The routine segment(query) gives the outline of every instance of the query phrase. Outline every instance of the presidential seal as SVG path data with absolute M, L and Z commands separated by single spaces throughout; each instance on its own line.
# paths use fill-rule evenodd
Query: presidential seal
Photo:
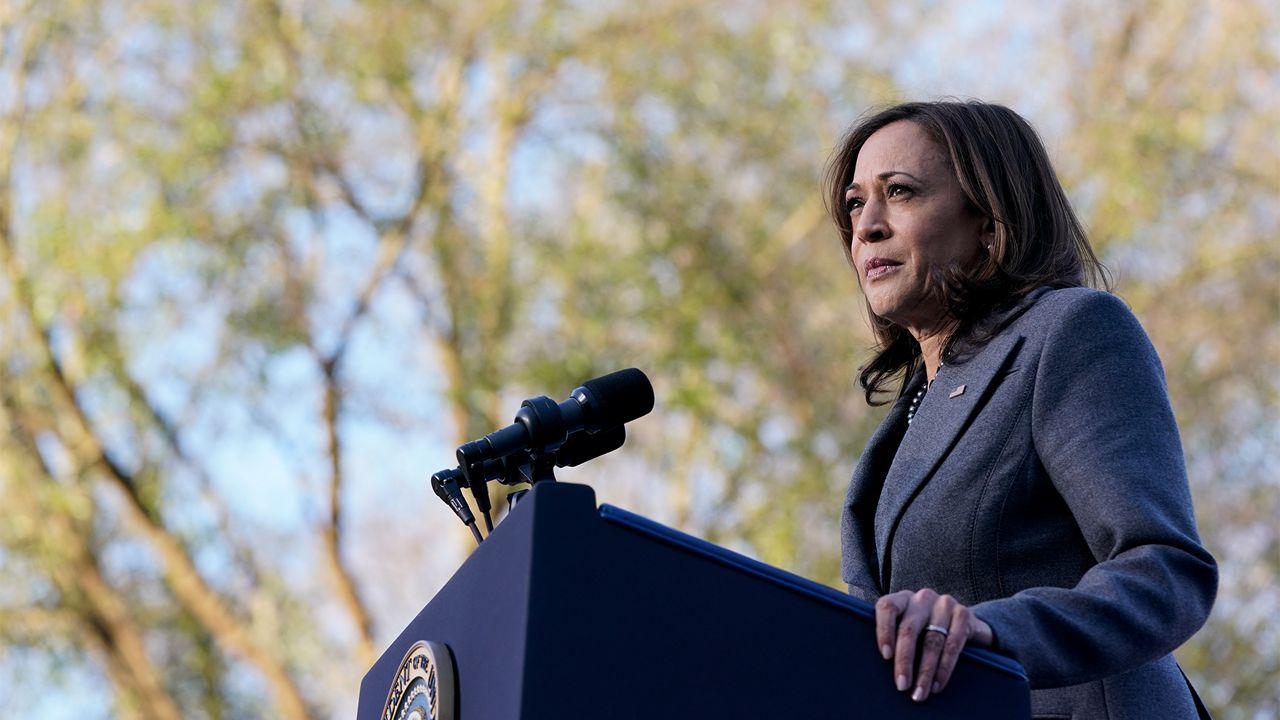
M 420 640 L 411 647 L 400 664 L 391 686 L 381 716 L 381 720 L 455 720 L 457 714 L 456 707 L 455 674 L 452 656 L 446 644 Z

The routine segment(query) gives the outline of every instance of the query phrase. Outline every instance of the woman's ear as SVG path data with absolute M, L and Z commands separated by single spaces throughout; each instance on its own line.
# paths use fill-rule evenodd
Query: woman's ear
M 995 223 L 993 218 L 988 217 L 983 224 L 980 242 L 986 252 L 990 253 L 993 249 L 996 238 L 996 234 Z

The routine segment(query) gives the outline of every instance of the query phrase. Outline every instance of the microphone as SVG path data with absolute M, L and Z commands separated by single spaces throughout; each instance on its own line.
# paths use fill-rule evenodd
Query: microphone
M 550 456 L 544 460 L 558 467 L 574 467 L 619 448 L 625 443 L 625 426 L 620 425 L 594 433 L 581 433 L 571 436 Z M 471 531 L 478 544 L 482 541 L 475 518 L 462 495 L 461 488 L 470 486 L 461 469 L 456 467 L 439 471 L 431 476 L 431 486 L 439 498 L 449 506 Z M 533 465 L 533 459 L 526 453 L 518 452 L 501 459 L 484 460 L 478 467 L 476 477 L 480 479 L 481 487 L 493 479 L 509 485 L 534 481 L 537 471 Z M 487 492 L 481 492 L 487 499 Z
M 480 466 L 484 473 L 484 481 L 497 479 L 504 484 L 511 485 L 522 483 L 534 484 L 541 481 L 554 480 L 553 467 L 574 467 L 619 448 L 625 443 L 625 426 L 620 425 L 594 433 L 580 433 L 569 437 L 556 451 L 535 457 L 524 451 L 517 451 L 500 460 L 486 460 Z M 496 473 L 491 467 L 495 464 L 500 467 Z
M 624 446 L 626 436 L 625 427 L 620 425 L 594 434 L 581 433 L 569 437 L 561 447 L 548 457 L 555 467 L 575 467 Z M 496 480 L 505 484 L 516 484 L 529 481 L 521 478 L 511 478 L 508 472 L 508 463 L 501 459 L 490 459 L 482 462 L 476 470 L 475 477 L 482 482 Z M 460 467 L 438 471 L 432 478 L 432 486 L 441 499 L 453 508 L 455 500 L 443 493 L 447 490 L 446 481 L 453 480 L 456 487 L 470 487 L 470 483 L 463 475 Z M 514 453 L 506 457 L 513 461 L 530 460 L 526 454 Z M 475 522 L 464 517 L 460 516 L 464 522 Z
M 583 431 L 592 434 L 618 426 L 647 414 L 654 406 L 653 387 L 644 373 L 635 368 L 629 368 L 587 381 L 572 392 L 568 399 L 557 404 L 545 395 L 524 400 L 513 424 L 458 447 L 457 454 L 459 465 L 474 491 L 483 471 L 478 467 L 486 460 L 500 458 L 521 450 L 539 453 L 559 450 L 569 436 Z
M 574 467 L 620 448 L 625 442 L 626 434 L 624 425 L 618 425 L 612 428 L 594 433 L 582 433 L 571 436 L 555 451 L 555 466 L 560 467 Z

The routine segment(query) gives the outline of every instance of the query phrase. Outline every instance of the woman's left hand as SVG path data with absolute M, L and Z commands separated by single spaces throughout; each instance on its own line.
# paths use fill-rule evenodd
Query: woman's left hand
M 875 603 L 877 644 L 884 659 L 894 661 L 894 676 L 897 689 L 904 692 L 914 684 L 912 699 L 921 702 L 944 688 L 966 643 L 988 647 L 994 639 L 989 625 L 974 615 L 967 607 L 948 595 L 940 595 L 932 589 L 922 589 L 914 592 L 906 590 L 883 596 Z M 930 626 L 946 629 L 946 633 L 930 630 Z M 920 654 L 917 662 L 916 653 L 919 646 Z

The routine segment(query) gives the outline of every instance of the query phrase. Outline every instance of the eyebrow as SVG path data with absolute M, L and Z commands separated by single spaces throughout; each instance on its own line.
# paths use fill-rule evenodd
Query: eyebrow
M 905 175 L 920 183 L 920 179 L 918 177 L 904 171 L 894 170 L 888 170 L 877 175 L 876 178 L 880 180 L 885 180 L 895 175 Z M 846 193 L 852 190 L 859 189 L 861 186 L 856 182 L 851 182 L 845 189 Z

